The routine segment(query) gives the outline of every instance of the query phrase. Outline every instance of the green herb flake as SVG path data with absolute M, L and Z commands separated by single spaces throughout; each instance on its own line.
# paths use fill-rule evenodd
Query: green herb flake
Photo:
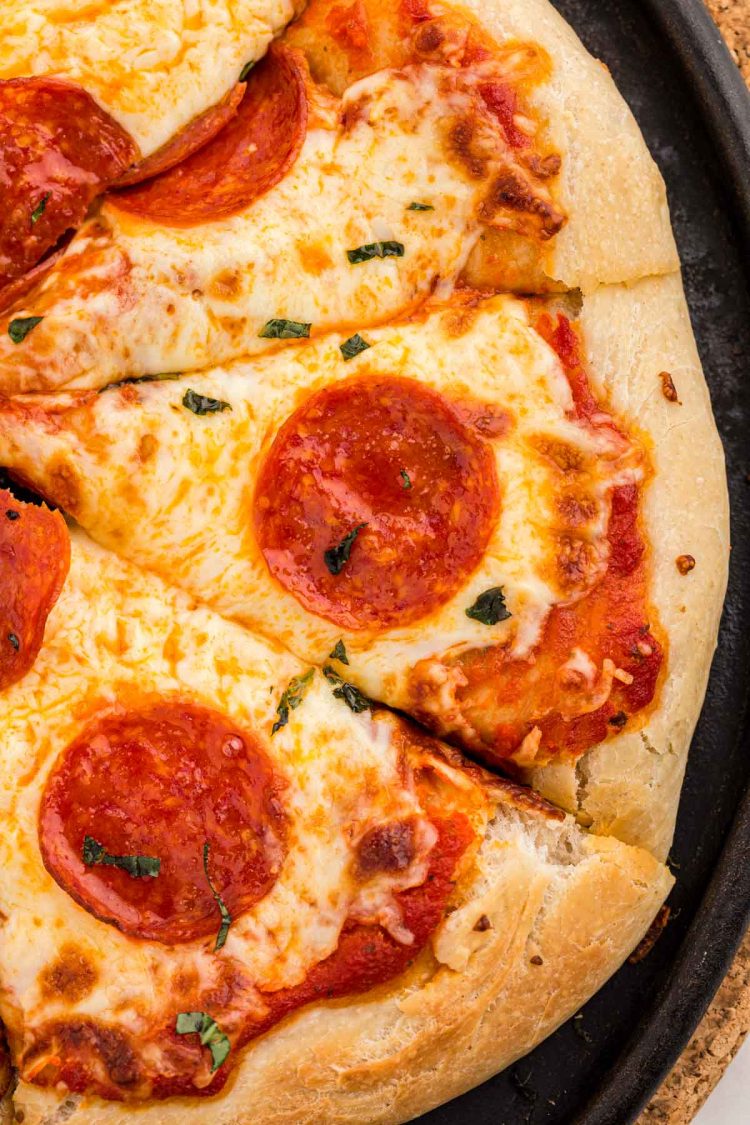
M 187 409 L 197 415 L 202 416 L 209 414 L 222 412 L 227 410 L 231 411 L 233 407 L 227 402 L 202 395 L 189 388 L 182 397 L 182 405 Z
M 9 642 L 16 652 L 20 651 L 20 641 L 18 637 L 15 633 L 12 632 L 8 634 L 8 640 Z
M 359 533 L 368 526 L 365 522 L 353 528 L 337 545 L 328 549 L 324 553 L 324 559 L 326 566 L 331 574 L 338 575 L 349 559 L 352 547 Z
M 348 360 L 370 348 L 372 345 L 363 339 L 361 335 L 355 334 L 349 338 L 340 345 L 340 350 L 343 356 L 344 360 Z
M 30 221 L 32 226 L 36 224 L 43 214 L 45 210 L 47 203 L 51 196 L 51 192 L 48 191 L 43 195 L 30 215 Z
M 268 320 L 259 333 L 260 338 L 283 339 L 308 338 L 310 335 L 311 323 L 299 322 L 280 318 Z
M 218 952 L 224 946 L 233 919 L 221 896 L 214 886 L 209 873 L 208 864 L 210 849 L 210 842 L 206 841 L 203 848 L 203 863 L 206 880 L 219 909 L 222 921 L 219 929 L 214 947 L 214 952 Z
M 468 617 L 488 626 L 494 625 L 511 617 L 512 616 L 506 606 L 502 587 L 492 587 L 479 595 L 475 602 L 465 612 Z
M 162 372 L 124 379 L 107 384 L 98 390 L 98 394 L 102 394 L 108 390 L 128 385 L 135 385 L 153 382 L 172 381 L 179 380 L 182 376 L 183 372 Z
M 373 702 L 354 685 L 344 680 L 329 664 L 323 667 L 323 673 L 330 684 L 334 687 L 333 696 L 344 701 L 349 708 L 355 713 L 360 713 L 371 709 Z
M 140 855 L 111 855 L 105 848 L 91 836 L 85 835 L 82 852 L 83 863 L 87 866 L 99 865 L 116 867 L 122 869 L 133 878 L 156 877 L 160 874 L 161 858 Z
M 257 63 L 255 59 L 246 63 L 241 70 L 238 81 L 243 82 L 247 81 L 249 75 Z
M 402 481 L 402 487 L 407 490 L 412 488 L 412 483 L 409 475 L 406 469 L 401 468 L 400 472 L 400 476 Z
M 8 334 L 14 344 L 19 344 L 24 341 L 28 335 L 44 318 L 40 316 L 30 316 L 11 320 L 8 326 Z
M 434 210 L 434 206 L 420 202 L 415 202 L 410 203 L 406 209 L 410 211 L 425 212 Z
M 272 735 L 288 723 L 290 709 L 295 710 L 301 703 L 314 675 L 314 669 L 310 668 L 303 675 L 292 677 L 276 709 L 278 718 L 274 723 L 271 731 Z
M 211 1073 L 215 1072 L 227 1058 L 231 1049 L 231 1044 L 229 1038 L 219 1027 L 213 1018 L 205 1012 L 183 1012 L 176 1015 L 175 1030 L 178 1035 L 193 1034 L 199 1034 L 201 1045 L 209 1047 L 212 1058 Z
M 343 641 L 339 639 L 333 649 L 329 654 L 329 658 L 337 661 L 345 665 L 349 665 L 349 662 Z
M 357 264 L 377 258 L 396 257 L 403 257 L 405 250 L 404 244 L 397 241 L 382 241 L 363 245 L 355 249 L 347 250 L 347 257 L 350 264 Z

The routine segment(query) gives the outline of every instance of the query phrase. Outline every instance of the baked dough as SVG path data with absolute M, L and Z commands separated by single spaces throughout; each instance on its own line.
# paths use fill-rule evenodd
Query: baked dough
M 209 1100 L 190 1098 L 130 1105 L 20 1084 L 13 1098 L 27 1125 L 127 1125 L 189 1125 L 209 1119 L 216 1125 L 276 1125 L 402 1122 L 467 1090 L 526 1053 L 580 1007 L 618 967 L 645 932 L 674 881 L 662 862 L 670 846 L 689 743 L 700 710 L 719 624 L 730 547 L 723 455 L 691 330 L 663 183 L 634 120 L 604 66 L 594 60 L 547 0 L 464 0 L 464 6 L 499 40 L 536 41 L 553 59 L 552 76 L 529 95 L 551 146 L 564 157 L 555 195 L 569 222 L 547 245 L 538 289 L 579 289 L 589 377 L 622 416 L 647 437 L 655 473 L 645 489 L 645 525 L 652 550 L 651 603 L 668 644 L 658 703 L 638 726 L 587 752 L 575 765 L 552 765 L 526 772 L 525 781 L 569 815 L 486 775 L 497 808 L 471 876 L 459 880 L 459 907 L 447 916 L 407 974 L 360 997 L 310 1006 L 288 1018 L 247 1048 L 223 1092 Z M 102 574 L 114 567 L 184 607 L 188 600 L 111 558 L 75 531 L 76 548 L 102 560 Z M 7 432 L 1 439 L 26 477 L 40 450 L 31 445 L 20 459 Z M 481 252 L 469 262 L 468 276 L 483 277 Z M 669 373 L 679 401 L 664 396 L 662 373 Z M 683 573 L 676 560 L 689 556 L 696 565 Z M 474 930 L 484 914 L 492 928 Z
M 417 1114 L 475 1084 L 528 1050 L 571 1014 L 604 982 L 641 938 L 673 883 L 671 873 L 648 853 L 607 838 L 591 837 L 557 809 L 482 770 L 470 767 L 466 782 L 483 787 L 490 799 L 489 820 L 475 860 L 458 876 L 452 906 L 406 974 L 361 996 L 311 1006 L 288 1018 L 245 1049 L 224 1090 L 210 1099 L 176 1097 L 163 1102 L 125 1104 L 59 1093 L 21 1081 L 13 1103 L 33 1125 L 80 1120 L 88 1125 L 132 1121 L 184 1124 L 210 1116 L 217 1125 L 246 1122 L 396 1122 Z M 247 722 L 274 707 L 258 686 L 297 667 L 292 656 L 271 650 L 157 579 L 121 562 L 77 531 L 72 534 L 72 571 L 48 625 L 48 642 L 32 674 L 9 693 L 9 712 L 18 741 L 3 748 L 10 758 L 33 730 L 35 701 L 45 708 L 49 729 L 24 784 L 8 791 L 10 833 L 5 840 L 3 899 L 13 901 L 15 917 L 29 918 L 25 895 L 47 900 L 39 915 L 56 920 L 49 938 L 38 942 L 27 958 L 15 954 L 12 980 L 26 981 L 19 1014 L 35 1013 L 36 975 L 82 910 L 51 882 L 33 843 L 38 786 L 59 746 L 100 702 L 133 691 L 170 691 L 210 701 Z M 141 940 L 143 959 L 130 957 L 130 940 L 89 914 L 74 939 L 89 950 L 104 992 L 66 1010 L 63 987 L 53 1009 L 58 1018 L 99 1017 L 109 973 L 118 962 L 118 982 L 109 982 L 127 1027 L 151 943 Z M 312 701 L 295 710 L 291 738 L 304 740 L 306 706 L 334 727 L 342 743 L 360 728 L 342 704 Z M 24 1029 L 7 988 L 5 1016 L 12 1041 Z M 452 772 L 463 770 L 461 756 L 446 747 L 443 752 Z M 167 965 L 181 947 L 153 949 Z M 15 927 L 2 938 L 11 947 L 24 939 Z M 24 887 L 17 880 L 18 870 L 26 870 Z
M 560 765 L 530 772 L 526 779 L 545 796 L 579 815 L 594 830 L 645 846 L 664 859 L 671 843 L 688 749 L 704 697 L 726 589 L 729 548 L 729 518 L 724 456 L 694 340 L 679 272 L 625 286 L 602 287 L 584 299 L 581 316 L 593 384 L 604 386 L 616 410 L 648 435 L 655 473 L 645 491 L 645 521 L 652 554 L 651 600 L 668 640 L 667 664 L 657 706 L 640 730 L 625 733 L 582 756 L 575 767 Z M 680 403 L 669 401 L 662 390 L 661 372 L 670 373 Z M 682 575 L 676 561 L 687 554 L 695 559 L 695 568 Z
M 201 596 L 226 615 L 286 643 L 306 661 L 324 660 L 341 628 L 311 614 L 274 584 L 247 528 L 252 500 L 251 476 L 233 471 L 232 466 L 257 463 L 260 426 L 276 430 L 288 407 L 273 406 L 286 378 L 324 380 L 330 351 L 338 358 L 338 338 L 179 380 L 111 390 L 100 396 L 23 396 L 0 411 L 0 459 L 74 516 L 97 541 Z M 655 470 L 644 484 L 645 522 L 653 573 L 649 597 L 667 654 L 655 707 L 573 763 L 557 763 L 527 772 L 524 780 L 598 832 L 647 848 L 663 860 L 670 846 L 688 747 L 704 692 L 726 584 L 728 517 L 723 455 L 694 343 L 679 273 L 625 285 L 600 287 L 584 298 L 580 317 L 592 385 L 631 429 L 642 436 Z M 468 598 L 461 586 L 451 603 L 421 623 L 363 642 L 361 657 L 354 633 L 356 681 L 367 693 L 409 711 L 406 678 L 416 659 L 445 651 L 449 643 L 484 644 L 484 626 L 473 636 L 460 634 L 454 621 L 479 590 L 500 580 L 489 552 Z M 462 343 L 450 338 L 450 314 L 428 321 L 401 374 L 417 363 L 421 380 L 430 369 L 429 349 L 438 358 Z M 403 345 L 397 327 L 370 331 L 375 348 L 361 357 L 377 375 L 383 363 L 396 373 Z M 186 385 L 235 403 L 234 412 L 197 420 L 179 406 Z M 498 319 L 498 339 L 505 341 L 507 305 L 498 297 L 487 305 Z M 439 733 L 461 739 L 460 729 L 442 723 L 439 708 L 428 720 Z M 513 335 L 507 346 L 542 375 L 541 355 L 529 360 Z M 521 530 L 505 531 L 516 557 L 527 549 Z M 680 402 L 665 399 L 661 372 L 671 374 Z M 675 561 L 685 554 L 696 560 L 694 570 L 682 575 Z M 337 380 L 348 377 L 349 365 L 334 362 Z M 141 473 L 141 487 L 132 489 L 132 473 Z M 215 558 L 225 560 L 221 573 L 215 570 Z M 388 349 L 380 360 L 379 341 Z
M 671 227 L 664 183 L 636 122 L 605 65 L 590 56 L 573 30 L 547 0 L 463 0 L 463 5 L 498 39 L 532 40 L 547 50 L 553 63 L 550 79 L 531 92 L 530 102 L 545 123 L 551 147 L 562 155 L 562 166 L 555 197 L 568 216 L 568 222 L 548 246 L 543 268 L 547 277 L 569 289 L 579 288 L 587 293 L 599 284 L 624 282 L 676 270 L 680 266 Z

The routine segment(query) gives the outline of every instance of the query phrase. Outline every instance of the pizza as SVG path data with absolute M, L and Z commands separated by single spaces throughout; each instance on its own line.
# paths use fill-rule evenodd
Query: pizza
M 202 367 L 275 346 L 275 341 L 347 326 L 355 329 L 403 315 L 439 288 L 448 291 L 459 277 L 474 287 L 536 292 L 550 288 L 586 288 L 674 270 L 678 264 L 661 180 L 610 80 L 575 42 L 562 41 L 560 66 L 553 71 L 546 29 L 525 18 L 516 27 L 511 4 L 488 20 L 486 3 L 460 10 L 402 2 L 344 7 L 317 0 L 248 76 L 243 102 L 227 128 L 187 160 L 141 185 L 110 193 L 63 251 L 7 306 L 0 319 L 0 389 L 6 391 L 99 387 L 120 379 Z M 34 325 L 17 344 L 11 325 Z
M 6 303 L 30 282 L 10 286 L 55 249 L 70 230 L 81 225 L 93 200 L 113 184 L 138 182 L 174 165 L 211 139 L 234 115 L 245 91 L 239 76 L 263 54 L 271 38 L 295 14 L 293 0 L 152 0 L 115 0 L 111 3 L 78 4 L 75 0 L 9 0 L 3 6 L 3 52 L 0 58 L 0 158 L 3 170 L 3 216 L 0 225 L 0 302 Z
M 527 1052 L 582 1006 L 642 940 L 675 882 L 666 864 L 690 739 L 703 700 L 726 582 L 728 523 L 723 455 L 690 325 L 662 180 L 614 83 L 545 0 L 313 0 L 308 4 L 126 2 L 80 7 L 38 2 L 10 7 L 7 70 L 0 70 L 0 167 L 13 168 L 0 239 L 0 623 L 2 862 L 0 866 L 0 1010 L 7 1041 L 5 1116 L 28 1123 L 390 1123 L 405 1122 L 479 1083 Z

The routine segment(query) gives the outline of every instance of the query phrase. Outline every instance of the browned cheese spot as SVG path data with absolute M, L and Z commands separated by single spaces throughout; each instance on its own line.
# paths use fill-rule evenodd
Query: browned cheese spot
M 72 943 L 67 943 L 62 949 L 56 960 L 44 968 L 40 976 L 40 988 L 44 997 L 51 1000 L 61 999 L 73 1003 L 77 1003 L 84 999 L 92 990 L 98 978 L 98 973 L 84 951 Z

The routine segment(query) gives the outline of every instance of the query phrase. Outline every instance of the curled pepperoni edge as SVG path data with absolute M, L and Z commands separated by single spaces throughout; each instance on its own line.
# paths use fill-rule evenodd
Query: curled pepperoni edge
M 19 501 L 9 491 L 2 489 L 0 493 L 0 637 L 0 690 L 4 690 L 21 680 L 33 666 L 43 642 L 47 620 L 62 590 L 70 566 L 70 541 L 67 527 L 60 513 L 49 508 Z
M 220 101 L 195 117 L 174 136 L 156 151 L 132 167 L 109 186 L 114 189 L 135 185 L 166 172 L 192 155 L 213 139 L 236 114 L 245 93 L 245 83 L 236 83 Z
M 15 195 L 6 193 L 4 214 L 0 218 L 0 245 L 5 263 L 0 280 L 7 286 L 35 267 L 68 231 L 79 226 L 94 199 L 139 156 L 138 147 L 128 132 L 81 86 L 56 76 L 35 76 L 0 80 L 0 162 L 6 163 L 6 174 L 11 173 Z M 18 141 L 18 115 L 28 118 L 30 135 L 23 144 Z M 52 163 L 44 178 L 37 180 L 35 169 L 43 157 Z M 53 146 L 44 148 L 42 138 L 48 135 L 56 140 Z M 41 199 L 46 204 L 32 220 L 32 211 Z
M 220 132 L 190 156 L 168 170 L 144 183 L 112 193 L 108 198 L 110 205 L 149 221 L 172 227 L 192 227 L 226 218 L 243 211 L 282 180 L 297 159 L 307 132 L 309 72 L 302 52 L 275 41 L 264 58 L 252 71 L 236 112 Z M 257 157 L 248 167 L 243 166 L 249 150 Z M 285 135 L 280 135 L 284 124 L 288 125 Z

